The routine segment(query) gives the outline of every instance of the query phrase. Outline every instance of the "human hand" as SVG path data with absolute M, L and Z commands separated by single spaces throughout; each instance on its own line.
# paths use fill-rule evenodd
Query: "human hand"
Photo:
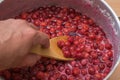
M 49 40 L 47 35 L 39 31 L 36 31 L 38 30 L 34 27 L 35 26 L 31 24 L 26 22 L 27 21 L 22 20 L 8 19 L 9 20 L 0 21 L 0 69 L 6 69 L 11 68 L 24 66 L 28 66 L 32 65 L 36 63 L 36 61 L 40 59 L 40 57 L 41 56 L 30 53 L 29 52 L 32 47 L 39 44 L 46 48 L 49 47 Z

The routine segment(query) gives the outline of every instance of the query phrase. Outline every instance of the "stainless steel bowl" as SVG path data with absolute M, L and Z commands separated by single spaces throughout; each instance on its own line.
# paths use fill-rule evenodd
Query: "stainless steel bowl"
M 30 10 L 40 7 L 38 6 L 53 5 L 62 6 L 75 8 L 77 10 L 84 14 L 85 14 L 90 17 L 94 19 L 95 20 L 97 24 L 101 25 L 102 30 L 103 29 L 107 36 L 110 40 L 112 43 L 114 51 L 114 61 L 111 72 L 108 75 L 104 80 L 119 80 L 120 78 L 119 79 L 119 74 L 115 75 L 115 73 L 119 72 L 120 74 L 119 69 L 118 65 L 119 67 L 120 65 L 119 66 L 120 57 L 120 40 L 119 42 L 120 38 L 120 26 L 119 21 L 116 15 L 109 5 L 103 0 L 7 0 L 3 1 L 0 5 L 0 20 L 7 19 L 15 16 L 19 14 L 20 12 L 25 11 L 32 11 Z

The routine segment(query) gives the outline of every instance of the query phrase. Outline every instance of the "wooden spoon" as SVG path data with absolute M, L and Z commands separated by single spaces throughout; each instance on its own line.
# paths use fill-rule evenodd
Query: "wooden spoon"
M 67 61 L 70 60 L 75 60 L 72 58 L 65 58 L 63 54 L 61 49 L 57 46 L 57 42 L 60 40 L 65 40 L 63 41 L 67 40 L 67 36 L 59 36 L 61 37 L 57 37 L 50 39 L 50 47 L 46 49 L 42 48 L 40 45 L 33 47 L 31 51 L 30 52 L 37 54 L 44 57 L 53 58 L 59 60 Z

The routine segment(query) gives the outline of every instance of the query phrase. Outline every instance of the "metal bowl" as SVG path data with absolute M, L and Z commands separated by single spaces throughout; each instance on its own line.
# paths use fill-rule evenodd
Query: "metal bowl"
M 119 21 L 116 15 L 109 5 L 103 0 L 6 0 L 2 2 L 1 1 L 0 8 L 0 20 L 7 19 L 15 16 L 19 14 L 24 11 L 30 11 L 41 6 L 55 5 L 60 6 L 70 7 L 75 9 L 80 12 L 92 18 L 96 21 L 97 24 L 101 25 L 102 30 L 103 29 L 107 36 L 110 40 L 112 43 L 114 51 L 114 60 L 111 72 L 108 75 L 104 80 L 108 80 L 106 79 L 113 80 L 119 80 L 119 74 L 115 75 L 116 72 L 119 72 L 118 68 L 119 64 L 120 52 L 120 47 L 119 49 L 120 43 L 120 34 L 119 36 L 120 32 L 120 26 Z

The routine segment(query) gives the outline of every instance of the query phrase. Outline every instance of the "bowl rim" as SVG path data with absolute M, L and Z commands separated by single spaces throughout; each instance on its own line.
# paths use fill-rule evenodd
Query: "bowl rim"
M 111 7 L 105 0 L 101 0 L 101 3 L 107 7 L 108 9 L 112 14 L 113 15 L 116 22 L 119 28 L 120 31 L 120 23 L 119 19 L 117 15 Z M 108 80 L 109 78 L 113 73 L 119 64 L 120 62 L 120 54 L 116 63 L 110 72 L 104 79 L 104 80 Z

